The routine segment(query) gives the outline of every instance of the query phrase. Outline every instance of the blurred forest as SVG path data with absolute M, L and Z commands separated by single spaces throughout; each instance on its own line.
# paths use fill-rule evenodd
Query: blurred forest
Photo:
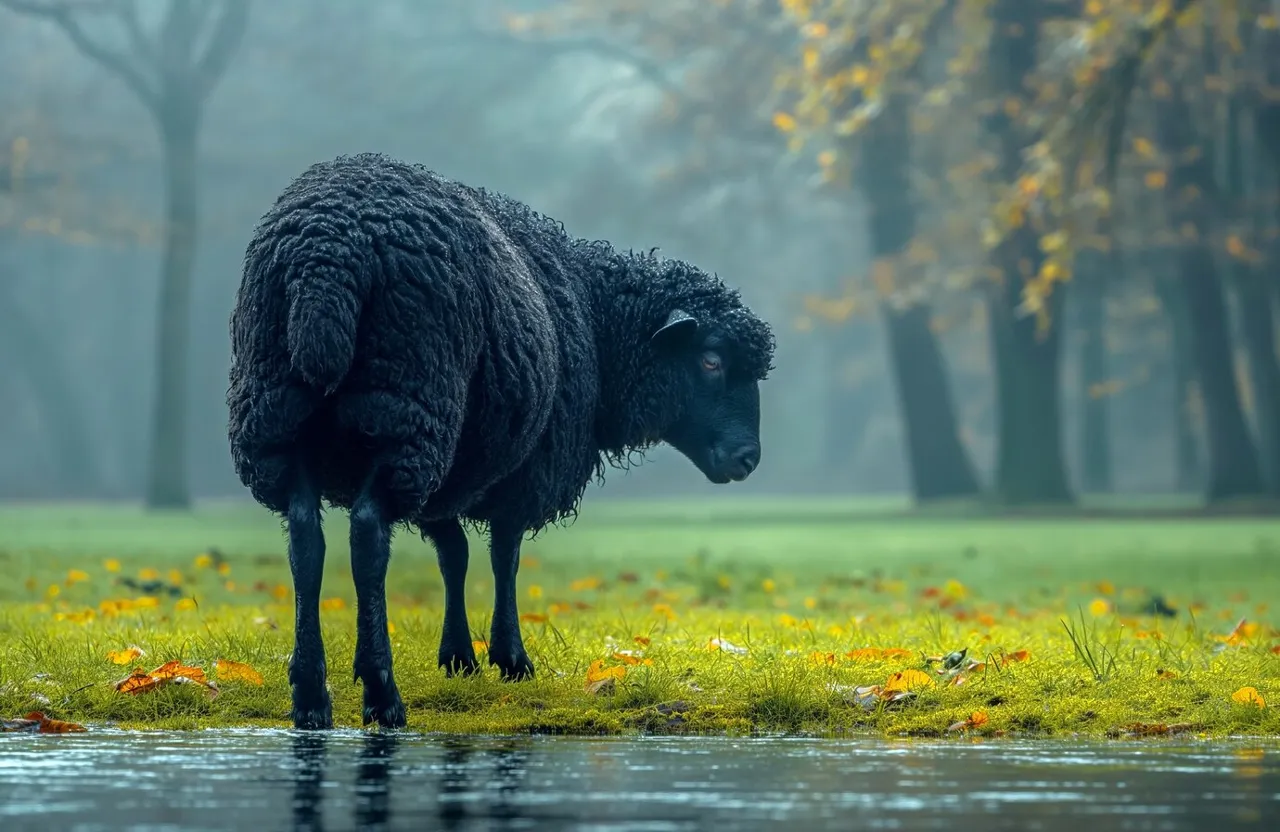
M 909 493 L 920 500 L 987 495 L 1007 503 L 1070 503 L 1085 494 L 1181 492 L 1218 500 L 1280 493 L 1280 361 L 1274 324 L 1280 228 L 1280 0 L 156 0 L 0 0 L 0 498 L 127 498 L 163 507 L 244 493 L 231 468 L 226 444 L 227 324 L 249 231 L 283 186 L 310 163 L 341 153 L 379 150 L 523 199 L 580 235 L 692 259 L 734 284 L 779 331 L 777 370 L 763 388 L 762 471 L 737 489 L 762 493 Z M 704 492 L 710 487 L 672 451 L 654 451 L 649 466 L 610 478 L 609 497 Z

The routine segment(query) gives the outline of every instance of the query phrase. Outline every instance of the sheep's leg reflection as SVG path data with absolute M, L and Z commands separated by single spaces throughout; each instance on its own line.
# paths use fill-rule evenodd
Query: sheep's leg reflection
M 358 830 L 388 829 L 390 815 L 390 793 L 389 789 L 392 760 L 400 740 L 393 734 L 368 733 L 358 757 L 355 816 Z
M 295 735 L 292 747 L 295 763 L 293 807 L 293 827 L 296 832 L 323 832 L 321 799 L 326 750 L 326 735 L 319 733 L 308 732 Z

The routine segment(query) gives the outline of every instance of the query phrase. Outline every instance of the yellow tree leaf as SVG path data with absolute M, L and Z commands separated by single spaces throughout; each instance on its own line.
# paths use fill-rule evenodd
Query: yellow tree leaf
M 137 658 L 145 655 L 144 651 L 135 645 L 131 645 L 126 648 L 114 651 L 108 651 L 107 656 L 108 660 L 115 664 L 122 665 L 127 665 Z
M 219 658 L 216 663 L 216 670 L 219 681 L 239 681 L 258 686 L 264 685 L 263 679 L 259 672 L 248 664 Z
M 773 117 L 772 122 L 776 129 L 784 133 L 791 133 L 796 129 L 797 125 L 795 117 L 788 113 L 784 112 L 776 112 Z
M 1245 686 L 1234 692 L 1231 697 L 1234 702 L 1247 705 L 1253 705 L 1261 708 L 1266 706 L 1265 700 L 1257 689 L 1251 686 Z

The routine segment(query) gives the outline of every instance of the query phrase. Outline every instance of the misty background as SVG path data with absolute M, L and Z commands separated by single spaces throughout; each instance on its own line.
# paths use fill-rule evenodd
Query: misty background
M 187 307 L 176 319 L 188 342 L 179 366 L 180 434 L 163 453 L 184 456 L 181 475 L 190 498 L 248 497 L 230 466 L 226 435 L 228 321 L 250 230 L 287 182 L 312 163 L 339 154 L 379 151 L 433 168 L 447 176 L 511 194 L 561 221 L 575 234 L 691 260 L 733 283 L 778 332 L 777 369 L 762 388 L 762 466 L 736 493 L 907 494 L 912 487 L 899 392 L 891 366 L 886 316 L 871 304 L 830 325 L 813 314 L 812 296 L 833 294 L 850 281 L 867 284 L 873 258 L 865 188 L 820 188 L 812 160 L 788 151 L 786 137 L 771 128 L 767 101 L 708 127 L 680 78 L 691 65 L 725 84 L 734 48 L 718 38 L 692 39 L 682 59 L 668 48 L 647 51 L 627 26 L 552 38 L 530 36 L 508 15 L 537 13 L 554 2 L 258 0 L 199 106 L 170 109 L 167 129 L 122 76 L 89 57 L 56 18 L 0 8 L 0 499 L 144 499 L 154 488 L 153 454 L 162 347 L 160 328 L 167 217 L 182 195 L 166 194 L 166 171 L 186 171 L 197 211 Z M 1201 488 L 1178 468 L 1186 389 L 1173 351 L 1170 319 L 1137 268 L 1134 280 L 1106 292 L 1102 326 L 1081 324 L 1083 296 L 1065 292 L 1059 382 L 1062 456 L 1074 490 L 1151 494 Z M 937 299 L 927 314 L 954 404 L 955 430 L 982 484 L 994 478 L 997 439 L 996 378 L 985 294 L 968 288 Z M 74 10 L 76 33 L 129 63 L 165 108 L 166 80 L 215 47 L 225 0 L 189 13 L 184 36 L 166 2 L 140 2 L 138 19 L 158 54 L 148 54 L 122 17 L 90 5 Z M 605 499 L 713 491 L 690 464 L 664 447 L 634 471 L 610 474 Z M 1083 483 L 1083 421 L 1102 400 L 1109 469 L 1103 482 Z M 1090 337 L 1104 340 L 1109 359 L 1104 378 L 1088 377 L 1080 358 Z M 741 72 L 743 97 L 768 79 Z M 718 90 L 716 106 L 736 106 L 728 89 Z M 160 30 L 186 43 L 165 47 Z M 181 157 L 191 133 L 198 151 Z

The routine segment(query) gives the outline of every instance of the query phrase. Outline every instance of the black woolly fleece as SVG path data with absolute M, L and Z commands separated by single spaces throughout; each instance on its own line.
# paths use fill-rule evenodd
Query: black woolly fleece
M 228 394 L 230 446 L 237 475 L 261 504 L 285 513 L 297 464 L 305 464 L 328 503 L 349 509 L 369 470 L 377 470 L 394 519 L 417 525 L 447 517 L 487 525 L 497 518 L 533 532 L 573 514 L 588 481 L 632 452 L 653 445 L 680 415 L 689 394 L 688 374 L 660 357 L 648 339 L 677 307 L 700 319 L 700 331 L 726 340 L 733 372 L 762 380 L 772 367 L 774 340 L 771 330 L 721 280 L 684 261 L 616 251 L 609 244 L 570 237 L 559 223 L 510 198 L 445 179 L 430 170 L 371 153 L 314 164 L 288 186 L 257 227 L 245 255 L 243 278 L 231 319 L 232 361 Z

